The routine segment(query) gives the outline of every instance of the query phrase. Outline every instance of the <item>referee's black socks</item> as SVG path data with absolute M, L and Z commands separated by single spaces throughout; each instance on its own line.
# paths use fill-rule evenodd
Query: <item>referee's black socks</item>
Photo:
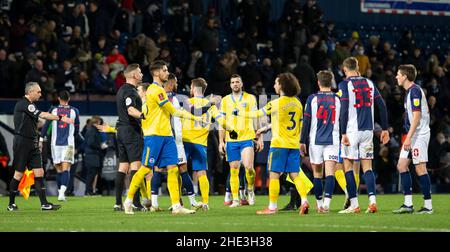
M 18 188 L 20 181 L 19 181 L 14 178 L 13 177 L 10 183 L 10 198 L 9 205 L 14 204 L 15 202 L 15 197 L 18 190 Z
M 122 172 L 118 171 L 117 170 L 115 181 L 116 202 L 116 205 L 122 205 L 122 195 L 124 187 L 124 181 L 126 174 Z
M 36 193 L 38 194 L 41 204 L 41 205 L 48 204 L 46 197 L 46 190 L 44 184 L 43 177 L 35 177 L 35 185 Z

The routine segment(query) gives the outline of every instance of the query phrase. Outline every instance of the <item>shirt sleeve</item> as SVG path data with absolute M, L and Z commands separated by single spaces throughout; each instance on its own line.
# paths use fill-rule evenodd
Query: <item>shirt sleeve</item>
M 130 107 L 133 107 L 139 110 L 141 109 L 137 106 L 137 99 L 141 99 L 140 98 L 137 93 L 138 92 L 128 92 L 124 97 L 124 102 L 127 109 Z
M 378 109 L 380 116 L 380 123 L 383 130 L 387 130 L 388 126 L 388 119 L 387 108 L 385 103 L 384 100 L 376 87 L 374 85 L 374 101 L 375 105 Z
M 252 95 L 250 101 L 251 101 L 250 104 L 250 111 L 255 111 L 259 108 L 257 108 L 257 104 L 255 96 Z
M 51 121 L 52 120 L 46 120 L 44 125 L 41 130 L 41 138 L 45 138 L 47 135 L 47 131 L 50 125 Z M 52 112 L 54 108 L 53 105 L 48 112 L 51 113 L 52 113 Z
M 308 139 L 311 123 L 311 106 L 312 96 L 309 96 L 305 105 L 305 110 L 303 116 L 303 123 L 301 131 L 301 143 L 306 144 L 306 143 Z
M 29 103 L 26 108 L 23 108 L 23 111 L 29 115 L 37 119 L 41 113 L 41 111 L 37 108 L 35 104 L 31 103 Z
M 239 116 L 243 116 L 247 118 L 257 118 L 261 117 L 265 115 L 270 115 L 272 112 L 272 102 L 269 102 L 267 105 L 262 108 L 258 110 L 254 111 L 249 111 L 248 113 L 244 113 L 240 111 L 238 113 Z
M 422 93 L 419 88 L 412 88 L 410 92 L 410 99 L 412 111 L 421 111 L 422 99 Z
M 340 128 L 341 134 L 346 134 L 347 127 L 348 121 L 349 98 L 347 83 L 348 82 L 344 81 L 339 84 L 339 90 L 337 94 L 340 98 L 341 103 L 340 118 Z
M 157 102 L 160 107 L 164 105 L 169 102 L 167 94 L 162 88 L 161 90 L 157 90 L 157 92 L 151 92 L 151 96 L 152 95 L 154 100 Z

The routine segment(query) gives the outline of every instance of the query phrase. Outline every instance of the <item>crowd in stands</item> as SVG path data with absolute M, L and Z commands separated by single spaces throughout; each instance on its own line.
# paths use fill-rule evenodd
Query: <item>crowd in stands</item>
M 38 81 L 48 100 L 57 90 L 66 89 L 73 93 L 114 94 L 124 83 L 123 70 L 129 63 L 139 63 L 144 74 L 144 81 L 151 81 L 148 67 L 151 62 L 158 59 L 168 62 L 170 72 L 175 73 L 180 83 L 179 92 L 188 94 L 190 79 L 203 76 L 208 82 L 207 94 L 225 95 L 230 93 L 229 81 L 232 74 L 237 73 L 242 76 L 245 90 L 256 95 L 274 94 L 273 83 L 277 73 L 289 71 L 296 75 L 302 87 L 301 98 L 303 104 L 307 97 L 318 89 L 315 73 L 326 68 L 334 72 L 336 84 L 343 80 L 342 61 L 351 55 L 358 59 L 361 74 L 374 81 L 388 106 L 391 141 L 386 147 L 376 143 L 375 169 L 378 181 L 387 192 L 390 184 L 396 184 L 396 163 L 403 133 L 403 109 L 404 90 L 395 83 L 396 67 L 400 64 L 413 63 L 418 70 L 417 84 L 423 88 L 427 96 L 431 115 L 431 135 L 428 167 L 431 172 L 432 182 L 436 184 L 450 184 L 450 149 L 449 145 L 450 123 L 448 99 L 450 95 L 450 59 L 449 50 L 427 51 L 419 46 L 413 29 L 407 29 L 398 41 L 386 40 L 378 35 L 360 36 L 357 29 L 347 37 L 338 36 L 335 23 L 325 20 L 322 9 L 315 0 L 286 0 L 282 1 L 260 0 L 232 0 L 228 1 L 206 0 L 147 0 L 49 1 L 13 0 L 9 9 L 0 12 L 0 97 L 16 98 L 23 95 L 24 84 L 29 81 Z

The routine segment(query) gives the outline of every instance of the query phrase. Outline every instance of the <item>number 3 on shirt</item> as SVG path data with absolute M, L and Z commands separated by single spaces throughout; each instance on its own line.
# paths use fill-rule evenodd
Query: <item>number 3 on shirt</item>
M 291 130 L 295 129 L 296 125 L 296 123 L 294 119 L 295 115 L 295 112 L 289 112 L 288 114 L 291 116 L 290 121 L 292 122 L 292 126 L 287 127 L 288 130 Z
M 363 87 L 365 88 L 355 88 L 353 91 L 355 94 L 357 102 L 354 105 L 355 108 L 368 107 L 372 106 L 372 88 L 368 87 Z

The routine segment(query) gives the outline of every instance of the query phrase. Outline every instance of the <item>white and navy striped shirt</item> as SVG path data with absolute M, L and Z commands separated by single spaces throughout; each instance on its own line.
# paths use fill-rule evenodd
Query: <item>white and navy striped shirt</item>
M 75 136 L 79 131 L 79 113 L 78 109 L 69 105 L 59 105 L 50 109 L 49 113 L 59 116 L 65 116 L 74 120 L 74 124 L 68 124 L 61 121 L 51 121 L 47 120 L 44 126 L 41 131 L 41 137 L 45 138 L 48 128 L 51 122 L 51 141 L 52 146 L 75 146 Z
M 348 132 L 353 132 L 369 130 L 374 130 L 374 104 L 376 105 L 380 114 L 380 123 L 383 130 L 386 130 L 388 126 L 387 111 L 385 103 L 378 90 L 370 79 L 359 76 L 354 76 L 346 79 L 339 84 L 339 91 L 341 99 L 341 130 L 342 134 L 346 134 Z
M 341 104 L 338 95 L 330 91 L 331 92 L 319 92 L 308 97 L 305 108 L 301 138 L 301 143 L 306 143 L 308 137 L 311 145 L 339 145 L 339 123 Z
M 420 135 L 424 135 L 430 133 L 430 126 L 429 128 L 430 120 L 430 114 L 425 95 L 421 88 L 417 84 L 413 84 L 407 91 L 404 102 L 404 106 L 406 113 L 404 123 L 404 127 L 407 133 L 409 131 L 411 122 L 413 118 L 413 111 L 420 111 L 421 115 L 420 122 L 413 136 L 414 137 Z

